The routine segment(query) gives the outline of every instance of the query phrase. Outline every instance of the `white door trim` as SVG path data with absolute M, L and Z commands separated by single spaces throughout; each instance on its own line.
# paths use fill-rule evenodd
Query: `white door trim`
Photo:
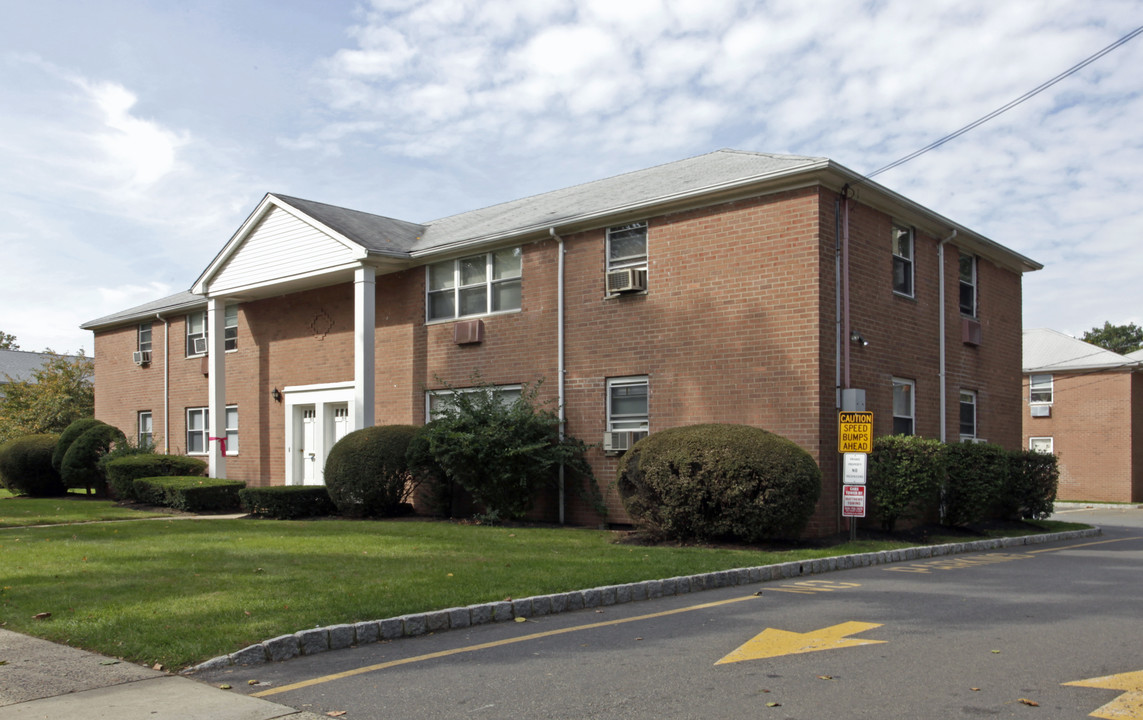
M 332 445 L 333 428 L 325 425 L 332 422 L 334 405 L 348 405 L 350 422 L 354 419 L 354 381 L 300 386 L 288 386 L 283 389 L 283 401 L 285 416 L 285 484 L 290 485 L 301 485 L 303 481 L 302 459 L 299 457 L 303 410 L 311 408 L 315 411 L 314 446 L 313 451 L 316 455 L 315 480 L 317 484 L 324 484 L 323 472 L 325 460 Z

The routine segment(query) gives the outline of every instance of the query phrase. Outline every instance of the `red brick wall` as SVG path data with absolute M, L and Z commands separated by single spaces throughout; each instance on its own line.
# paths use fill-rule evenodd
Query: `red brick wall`
M 1141 435 L 1138 430 L 1143 402 L 1143 374 L 1117 371 L 1053 374 L 1053 399 L 1050 418 L 1034 418 L 1030 416 L 1028 376 L 1023 379 L 1023 442 L 1026 447 L 1031 437 L 1052 437 L 1059 463 L 1060 477 L 1058 496 L 1059 500 L 1122 502 L 1143 501 L 1139 455 Z

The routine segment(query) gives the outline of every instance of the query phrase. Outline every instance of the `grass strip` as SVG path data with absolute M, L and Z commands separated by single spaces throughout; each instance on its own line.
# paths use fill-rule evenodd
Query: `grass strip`
M 60 524 L 160 517 L 165 514 L 141 511 L 119 506 L 115 502 L 75 493 L 53 498 L 34 498 L 23 496 L 13 496 L 6 490 L 0 489 L 0 528 L 21 527 L 36 525 Z

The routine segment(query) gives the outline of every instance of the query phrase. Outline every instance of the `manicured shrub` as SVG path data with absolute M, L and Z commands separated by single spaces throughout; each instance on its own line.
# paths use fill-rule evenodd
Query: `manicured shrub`
M 327 458 L 324 471 L 325 486 L 331 499 L 341 514 L 357 517 L 374 516 L 390 516 L 399 514 L 413 492 L 415 479 L 409 469 L 406 457 L 410 442 L 418 432 L 418 427 L 410 425 L 389 425 L 368 427 L 349 433 L 334 445 Z
M 106 478 L 99 463 L 101 456 L 107 453 L 115 443 L 126 441 L 124 434 L 116 427 L 104 423 L 100 423 L 89 428 L 71 443 L 63 458 L 60 473 L 64 483 L 70 488 L 86 488 L 89 494 L 94 490 L 97 495 L 105 495 L 107 491 Z
M 85 417 L 74 421 L 61 432 L 52 456 L 52 464 L 56 471 L 62 474 L 62 465 L 64 456 L 71 445 L 78 437 L 91 428 L 105 423 L 92 417 Z
M 112 494 L 120 500 L 138 500 L 134 495 L 133 483 L 136 478 L 167 476 L 205 476 L 209 465 L 201 459 L 186 456 L 149 453 L 143 453 L 116 457 L 103 464 Z
M 1056 455 L 1025 450 L 1010 453 L 1010 470 L 1007 484 L 1003 489 L 998 510 L 1001 517 L 1008 519 L 1042 519 L 1052 514 L 1058 488 L 1058 463 Z
M 59 436 L 52 434 L 40 434 L 14 438 L 0 446 L 0 483 L 14 494 L 36 497 L 49 497 L 63 495 L 67 490 L 58 473 L 52 464 L 52 456 Z
M 272 487 L 248 487 L 239 491 L 239 497 L 242 505 L 246 512 L 258 517 L 287 520 L 300 518 L 332 515 L 338 511 L 324 486 L 274 486 Z
M 893 531 L 898 520 L 913 519 L 936 513 L 939 503 L 941 484 L 944 478 L 943 445 L 940 441 L 913 436 L 893 435 L 874 438 L 872 454 L 868 458 L 868 488 L 871 510 L 870 515 L 878 518 L 886 531 Z
M 1011 465 L 1007 451 L 998 445 L 974 443 L 947 444 L 943 452 L 946 466 L 946 479 L 943 496 L 944 512 L 943 523 L 952 526 L 963 526 L 996 517 L 1003 489 L 1007 484 Z
M 461 487 L 482 510 L 481 519 L 490 522 L 521 518 L 532 508 L 539 489 L 545 485 L 556 486 L 559 467 L 564 466 L 566 487 L 593 503 L 598 510 L 604 510 L 597 493 L 584 487 L 595 488 L 594 478 L 585 459 L 586 445 L 572 436 L 560 437 L 558 415 L 538 401 L 538 385 L 525 385 L 515 400 L 508 403 L 494 386 L 478 385 L 474 388 L 453 392 L 437 418 L 420 431 L 427 446 L 423 453 L 441 473 L 440 479 Z M 446 493 L 453 500 L 456 494 Z
M 680 427 L 654 433 L 640 441 L 621 458 L 617 485 L 630 517 L 640 529 L 658 538 L 684 540 L 736 540 L 750 543 L 772 538 L 790 538 L 800 535 L 813 512 L 821 491 L 821 472 L 811 456 L 795 443 L 762 429 L 742 425 L 712 424 Z
M 185 477 L 173 476 L 141 478 L 135 480 L 133 492 L 143 503 L 168 507 L 178 510 L 190 512 L 238 511 L 241 507 L 239 491 L 246 486 L 244 482 L 224 479 L 193 476 Z

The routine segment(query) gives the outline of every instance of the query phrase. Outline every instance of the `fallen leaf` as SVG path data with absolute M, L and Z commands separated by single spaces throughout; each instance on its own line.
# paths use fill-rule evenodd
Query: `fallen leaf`
M 120 660 L 108 659 L 100 662 L 100 666 L 106 666 L 118 664 L 120 663 Z
M 516 617 L 514 622 L 521 623 L 526 622 L 527 619 L 523 617 Z
M 817 675 L 818 679 L 825 680 L 831 680 L 835 679 L 832 676 L 828 675 Z
M 156 671 L 161 671 L 164 669 L 162 664 L 160 663 L 155 663 L 152 669 Z
M 252 680 L 248 680 L 248 685 L 252 686 L 260 684 L 260 681 L 256 679 L 250 679 Z
M 637 641 L 641 641 L 644 639 L 641 637 L 636 637 L 635 640 Z
M 348 712 L 343 710 L 341 711 L 330 711 L 326 713 L 327 716 L 334 717 L 339 717 L 344 715 Z
M 995 650 L 995 649 L 990 652 L 993 654 L 999 654 L 1002 652 L 999 650 Z
M 982 689 L 978 687 L 973 687 L 969 689 L 974 692 L 978 692 Z
M 231 685 L 227 684 L 223 684 L 219 685 L 219 688 L 223 690 L 227 690 L 231 689 Z
M 1039 703 L 1029 699 L 1025 698 L 1019 698 L 1018 702 L 1028 706 L 1039 707 Z
M 52 614 L 49 612 L 42 612 L 33 616 L 33 619 L 40 620 L 44 620 L 50 618 Z
M 780 707 L 781 705 L 780 703 L 776 702 L 769 702 L 765 705 L 768 707 Z

